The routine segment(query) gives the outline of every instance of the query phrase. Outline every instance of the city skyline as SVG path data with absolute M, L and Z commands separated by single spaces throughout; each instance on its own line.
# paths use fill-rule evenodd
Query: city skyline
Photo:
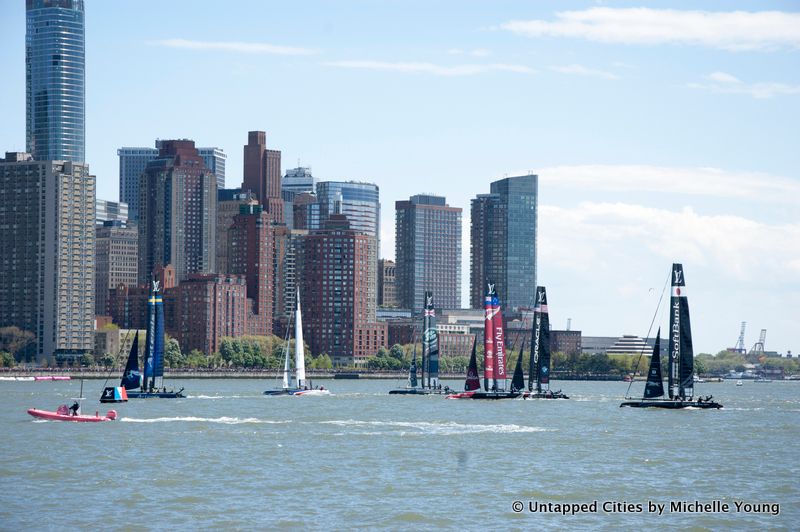
M 645 334 L 670 263 L 685 264 L 697 351 L 715 351 L 735 344 L 741 320 L 749 322 L 746 343 L 751 347 L 762 327 L 767 329 L 767 350 L 798 350 L 795 321 L 800 314 L 800 225 L 797 213 L 799 155 L 795 147 L 799 89 L 800 16 L 784 2 L 744 2 L 690 4 L 664 1 L 636 11 L 632 2 L 601 8 L 590 2 L 540 3 L 531 6 L 411 2 L 398 6 L 356 2 L 336 11 L 320 2 L 316 9 L 243 2 L 212 11 L 187 2 L 86 3 L 87 102 L 86 156 L 101 199 L 118 199 L 117 148 L 151 145 L 153 138 L 191 138 L 200 146 L 220 146 L 227 155 L 227 188 L 241 184 L 241 150 L 247 131 L 266 130 L 269 146 L 283 151 L 284 167 L 311 166 L 318 181 L 357 180 L 378 184 L 383 205 L 423 192 L 446 196 L 450 205 L 468 210 L 470 198 L 501 177 L 536 173 L 540 178 L 538 281 L 548 287 L 554 327 L 571 320 L 587 335 Z M 7 110 L 0 136 L 5 151 L 25 151 L 24 2 L 9 2 L 0 7 L 0 42 L 6 82 L 0 89 Z M 381 218 L 381 257 L 394 258 L 393 211 L 384 207 Z M 186 23 L 180 30 L 151 24 L 154 11 L 165 17 L 178 13 Z M 190 89 L 180 80 L 191 70 L 208 72 L 211 64 L 216 74 Z M 200 30 L 214 12 L 214 37 Z M 469 217 L 464 215 L 462 237 L 469 243 Z M 702 35 L 689 32 L 692 20 L 703 25 Z M 462 274 L 462 306 L 469 284 Z

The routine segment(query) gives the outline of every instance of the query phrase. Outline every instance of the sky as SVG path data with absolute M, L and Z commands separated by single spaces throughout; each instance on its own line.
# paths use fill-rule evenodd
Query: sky
M 241 185 L 243 148 L 250 130 L 266 130 L 269 148 L 282 150 L 282 169 L 308 165 L 319 180 L 360 180 L 379 184 L 382 204 L 382 257 L 394 257 L 394 202 L 419 193 L 437 193 L 464 210 L 462 285 L 466 304 L 469 281 L 469 201 L 499 178 L 536 172 L 539 178 L 538 283 L 547 287 L 552 326 L 564 329 L 568 318 L 586 336 L 648 335 L 652 319 L 665 328 L 668 319 L 657 303 L 674 261 L 684 264 L 696 352 L 714 352 L 736 345 L 742 320 L 747 322 L 745 345 L 750 348 L 766 328 L 766 350 L 800 354 L 800 3 L 785 1 L 607 2 L 478 0 L 359 0 L 291 2 L 170 0 L 86 1 L 86 152 L 100 198 L 118 200 L 118 147 L 153 146 L 155 138 L 191 138 L 200 146 L 218 146 L 227 152 L 227 188 Z M 24 0 L 0 0 L 0 152 L 25 150 Z

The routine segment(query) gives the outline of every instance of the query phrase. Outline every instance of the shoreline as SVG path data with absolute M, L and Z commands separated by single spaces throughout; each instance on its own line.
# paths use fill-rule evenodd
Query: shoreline
M 284 372 L 271 370 L 240 370 L 165 370 L 164 375 L 168 380 L 179 379 L 185 380 L 200 379 L 278 379 Z M 0 377 L 18 377 L 67 376 L 74 380 L 82 379 L 87 380 L 101 380 L 118 381 L 121 377 L 121 371 L 93 370 L 80 370 L 51 368 L 47 369 L 25 370 L 6 369 L 0 370 Z M 392 372 L 363 370 L 349 371 L 313 371 L 306 370 L 306 374 L 309 380 L 406 380 L 408 376 L 407 371 Z M 619 375 L 559 375 L 556 371 L 551 378 L 555 381 L 624 381 L 624 377 Z M 464 374 L 443 373 L 439 375 L 439 380 L 464 380 Z M 645 377 L 636 376 L 635 381 L 644 381 Z

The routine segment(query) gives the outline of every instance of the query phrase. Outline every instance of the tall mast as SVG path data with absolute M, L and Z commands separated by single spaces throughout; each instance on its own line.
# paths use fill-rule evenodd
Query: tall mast
M 149 391 L 153 386 L 155 370 L 154 363 L 155 342 L 156 334 L 156 311 L 155 307 L 156 301 L 156 296 L 155 291 L 158 285 L 158 281 L 152 281 L 151 290 L 148 299 L 147 310 L 148 308 L 148 317 L 143 365 L 144 366 L 143 391 Z
M 688 303 L 682 264 L 676 263 L 672 265 L 672 291 L 670 301 L 669 359 L 669 394 L 671 399 L 678 398 L 683 399 L 693 396 L 693 351 Z
M 494 309 L 492 305 L 492 299 L 496 298 L 495 283 L 487 282 L 487 292 L 484 298 L 484 310 L 485 314 L 484 331 L 484 385 L 485 391 L 491 391 L 496 390 L 496 385 L 494 369 L 495 368 L 494 351 L 494 332 L 493 317 Z
M 439 362 L 438 333 L 436 327 L 435 309 L 433 301 L 433 293 L 427 290 L 424 295 L 425 299 L 423 342 L 424 349 L 427 354 L 427 361 L 429 380 L 429 386 L 434 387 L 437 385 L 439 367 Z
M 423 315 L 422 336 L 421 334 L 422 342 L 422 374 L 423 388 L 430 388 L 429 354 L 429 345 L 426 340 L 426 336 L 428 328 L 428 315 L 426 310 L 426 306 L 423 306 Z M 427 372 L 427 377 L 425 376 Z

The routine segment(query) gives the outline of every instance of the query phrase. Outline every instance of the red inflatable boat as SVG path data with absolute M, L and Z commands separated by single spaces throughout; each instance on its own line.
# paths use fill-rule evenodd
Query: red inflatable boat
M 54 412 L 31 408 L 27 410 L 28 414 L 34 417 L 50 420 L 60 421 L 83 422 L 95 422 L 110 421 L 118 419 L 116 410 L 110 410 L 102 417 L 97 413 L 94 415 L 86 415 L 80 414 L 76 415 L 72 415 L 66 405 L 61 405 L 58 410 Z

